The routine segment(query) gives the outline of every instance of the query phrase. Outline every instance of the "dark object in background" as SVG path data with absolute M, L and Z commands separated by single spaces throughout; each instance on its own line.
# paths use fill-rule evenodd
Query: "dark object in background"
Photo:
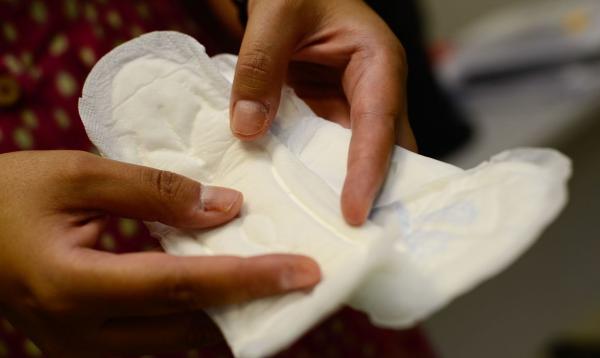
M 426 49 L 426 43 L 423 32 L 423 20 L 415 0 L 367 0 L 366 2 L 383 18 L 402 43 L 406 51 L 408 64 L 408 77 L 407 90 L 409 118 L 418 144 L 420 153 L 429 157 L 440 158 L 451 153 L 467 142 L 471 135 L 471 128 L 466 122 L 463 115 L 456 105 L 452 103 L 448 95 L 444 93 L 434 76 L 431 62 Z
M 560 340 L 550 346 L 548 357 L 553 358 L 600 358 L 600 342 L 596 341 L 591 342 L 567 340 Z

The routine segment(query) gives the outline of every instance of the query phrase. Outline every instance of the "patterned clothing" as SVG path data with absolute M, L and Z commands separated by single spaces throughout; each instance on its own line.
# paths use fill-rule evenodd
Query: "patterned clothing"
M 0 0 L 0 153 L 23 150 L 73 149 L 95 151 L 88 139 L 78 117 L 77 102 L 85 77 L 97 60 L 114 46 L 147 31 L 171 29 L 185 32 L 195 37 L 213 53 L 220 51 L 213 37 L 209 36 L 210 31 L 188 17 L 185 6 L 176 1 L 95 1 L 73 0 L 37 1 Z M 345 309 L 326 321 L 285 352 L 279 357 L 433 357 L 432 353 L 418 330 L 400 332 L 374 328 L 363 314 Z M 98 243 L 97 248 L 119 253 L 159 249 L 157 242 L 149 236 L 142 223 L 128 219 L 113 219 Z M 42 352 L 6 320 L 0 317 L 0 357 L 43 357 Z M 228 357 L 232 355 L 225 344 L 211 348 L 156 357 Z

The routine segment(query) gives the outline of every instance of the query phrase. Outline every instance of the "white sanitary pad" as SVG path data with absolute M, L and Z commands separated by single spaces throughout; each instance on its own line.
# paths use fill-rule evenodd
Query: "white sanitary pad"
M 346 226 L 339 208 L 339 196 L 344 178 L 350 131 L 318 117 L 289 89 L 284 89 L 280 110 L 270 133 L 257 143 L 241 143 L 229 131 L 228 100 L 236 56 L 223 55 L 210 59 L 200 44 L 188 36 L 172 32 L 157 32 L 144 35 L 118 47 L 101 59 L 88 76 L 80 103 L 80 113 L 88 134 L 104 156 L 118 160 L 173 171 L 206 183 L 234 188 L 244 193 L 245 200 L 241 216 L 225 226 L 197 232 L 183 231 L 155 223 L 149 223 L 150 230 L 160 238 L 166 252 L 178 255 L 208 255 L 229 254 L 246 256 L 277 252 L 305 254 L 315 258 L 321 266 L 323 280 L 313 291 L 263 299 L 240 305 L 211 309 L 209 313 L 219 326 L 236 357 L 259 357 L 276 353 L 291 343 L 328 314 L 346 303 L 368 313 L 374 323 L 390 327 L 406 327 L 424 318 L 476 284 L 502 270 L 522 253 L 560 212 L 567 199 L 566 182 L 571 172 L 569 160 L 558 152 L 547 149 L 519 149 L 502 153 L 468 171 L 399 148 L 395 150 L 389 175 L 368 222 L 361 228 Z

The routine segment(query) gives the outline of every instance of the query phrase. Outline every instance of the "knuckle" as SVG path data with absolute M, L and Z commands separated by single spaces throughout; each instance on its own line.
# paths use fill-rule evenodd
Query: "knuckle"
M 192 284 L 188 278 L 186 271 L 180 268 L 174 278 L 165 278 L 166 284 L 167 299 L 169 304 L 187 311 L 202 308 L 201 295 L 194 289 Z
M 403 74 L 406 72 L 408 66 L 406 50 L 402 43 L 399 40 L 387 27 L 383 33 L 370 33 L 365 39 L 364 49 L 366 47 L 368 55 L 372 56 L 371 60 L 375 59 L 381 65 L 392 68 Z
M 147 180 L 149 181 L 161 198 L 167 201 L 167 202 L 178 198 L 182 188 L 184 179 L 179 175 L 169 171 L 149 169 L 146 176 Z
M 400 60 L 400 65 L 406 65 L 407 61 L 407 56 L 406 51 L 404 47 L 400 41 L 396 40 L 394 40 L 390 46 L 390 50 L 393 55 Z
M 266 46 L 260 43 L 252 43 L 251 49 L 241 54 L 238 60 L 236 81 L 237 80 L 237 85 L 242 87 L 242 89 L 253 90 L 259 89 L 268 84 L 270 78 L 273 61 L 267 50 Z
M 162 219 L 171 224 L 177 226 L 183 225 L 193 219 L 198 204 L 198 200 L 200 193 L 200 185 L 196 182 L 178 174 L 168 171 L 148 168 L 144 168 L 141 173 L 143 182 L 154 195 L 154 204 L 156 208 L 161 214 Z
M 380 46 L 381 50 L 378 53 L 379 60 L 381 64 L 392 69 L 403 77 L 407 76 L 406 75 L 408 65 L 406 52 L 404 46 L 395 38 L 383 42 Z
M 363 149 L 355 153 L 353 156 L 371 157 L 376 153 L 380 153 L 375 150 L 385 148 L 386 150 L 390 149 L 395 141 L 398 131 L 400 118 L 400 114 L 395 111 L 363 111 L 356 114 L 356 119 L 360 126 L 362 133 L 363 140 L 361 144 L 357 143 L 355 145 Z
M 379 127 L 379 125 L 389 125 L 389 128 L 385 128 L 391 130 L 395 128 L 395 124 L 399 120 L 400 116 L 398 111 L 386 111 L 368 110 L 364 110 L 356 113 L 356 118 L 360 121 L 369 124 L 377 123 Z
M 385 55 L 383 56 L 387 57 L 386 62 L 390 62 L 391 66 L 395 67 L 402 77 L 404 81 L 407 74 L 408 67 L 407 56 L 406 51 L 404 47 L 398 40 L 394 39 L 389 45 Z

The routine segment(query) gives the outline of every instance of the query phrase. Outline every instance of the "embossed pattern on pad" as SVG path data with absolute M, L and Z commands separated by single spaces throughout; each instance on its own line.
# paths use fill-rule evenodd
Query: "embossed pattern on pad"
M 153 223 L 150 230 L 162 237 L 162 244 L 168 252 L 181 255 L 239 254 L 250 255 L 268 252 L 297 252 L 313 256 L 322 266 L 326 278 L 310 295 L 294 294 L 211 311 L 236 356 L 253 357 L 269 355 L 286 346 L 322 317 L 345 301 L 368 313 L 375 323 L 391 327 L 404 327 L 424 318 L 476 284 L 505 268 L 533 243 L 543 229 L 555 218 L 567 202 L 566 182 L 571 172 L 569 160 L 556 151 L 544 149 L 519 149 L 502 153 L 476 168 L 465 170 L 397 148 L 394 153 L 388 178 L 376 203 L 369 224 L 360 230 L 348 228 L 341 218 L 338 201 L 344 178 L 350 132 L 318 117 L 289 89 L 284 89 L 279 114 L 268 137 L 254 144 L 243 144 L 230 136 L 228 124 L 228 97 L 236 57 L 229 55 L 209 59 L 200 45 L 190 37 L 178 33 L 164 32 L 148 34 L 121 46 L 102 59 L 88 77 L 80 104 L 80 112 L 89 135 L 105 156 L 174 171 L 208 183 L 233 187 L 244 192 L 246 203 L 241 217 L 230 224 L 206 232 L 184 232 Z
M 115 159 L 172 171 L 210 184 L 234 188 L 244 193 L 245 201 L 240 217 L 225 226 L 200 232 L 186 232 L 162 226 L 156 226 L 168 251 L 182 255 L 198 254 L 211 255 L 225 254 L 246 256 L 274 252 L 283 252 L 309 255 L 319 262 L 324 280 L 310 293 L 301 293 L 255 301 L 247 304 L 214 309 L 210 313 L 221 329 L 237 356 L 262 356 L 273 353 L 293 341 L 325 315 L 339 307 L 351 294 L 384 252 L 382 230 L 372 222 L 359 229 L 348 226 L 342 219 L 338 197 L 325 181 L 309 170 L 274 136 L 269 135 L 260 142 L 249 144 L 238 141 L 230 134 L 226 98 L 217 88 L 228 82 L 207 76 L 219 71 L 208 61 L 201 67 L 185 58 L 163 60 L 145 51 L 153 45 L 142 46 L 143 51 L 131 53 L 126 44 L 107 55 L 93 70 L 86 84 L 81 102 L 82 116 L 92 138 L 102 152 Z M 100 72 L 111 79 L 101 93 L 92 89 Z M 99 111 L 109 114 L 89 122 L 90 113 Z M 92 126 L 102 127 L 101 132 L 93 132 Z M 166 41 L 153 48 L 172 45 Z M 137 41 L 153 41 L 150 36 Z M 195 247 L 191 250 L 180 250 L 181 247 Z M 114 66 L 115 62 L 124 61 L 121 66 Z M 99 133 L 108 140 L 104 141 L 98 137 Z
M 387 180 L 375 204 L 371 219 L 387 228 L 396 245 L 388 260 L 374 271 L 349 302 L 356 308 L 367 312 L 375 324 L 394 328 L 407 327 L 425 318 L 477 284 L 501 271 L 520 256 L 558 215 L 567 201 L 566 183 L 571 173 L 570 160 L 555 150 L 532 148 L 510 150 L 494 156 L 490 161 L 466 171 L 448 164 L 418 155 L 396 146 Z M 318 119 L 307 106 L 288 89 L 284 93 L 280 115 L 274 125 L 273 132 L 305 165 L 327 181 L 337 194 L 341 193 L 345 172 L 350 132 L 330 122 Z M 233 78 L 235 55 L 219 55 L 213 59 L 230 83 Z

